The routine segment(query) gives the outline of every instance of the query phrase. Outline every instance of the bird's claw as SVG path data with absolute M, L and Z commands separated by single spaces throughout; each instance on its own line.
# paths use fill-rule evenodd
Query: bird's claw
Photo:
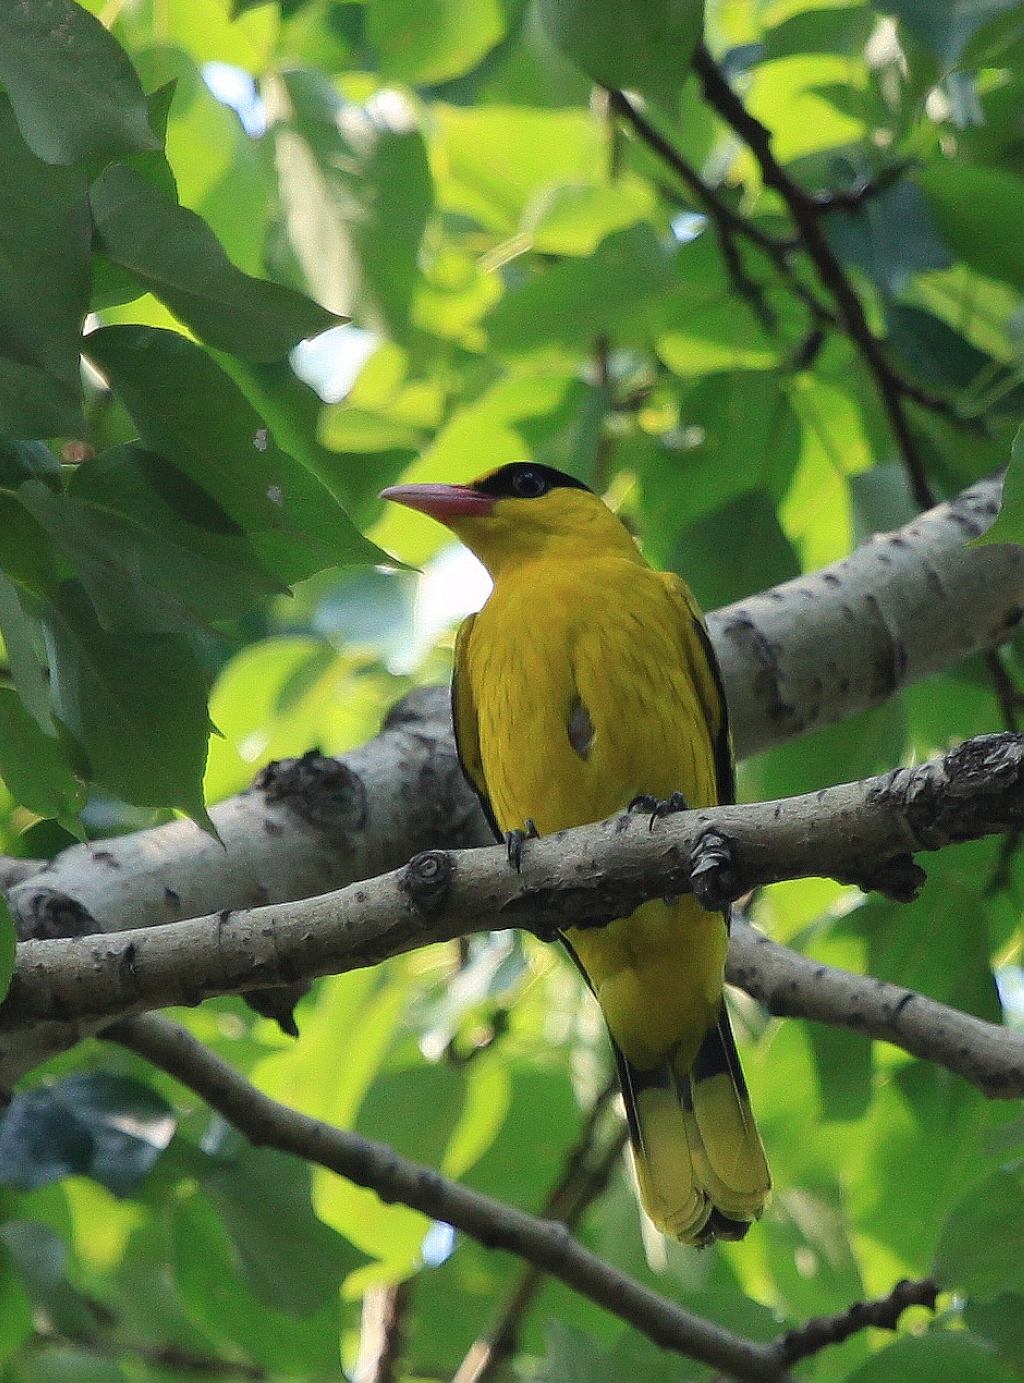
M 631 812 L 650 813 L 649 828 L 651 831 L 656 821 L 671 814 L 689 810 L 688 803 L 681 792 L 675 791 L 666 799 L 659 799 L 650 794 L 639 794 L 630 801 L 627 810 Z
M 504 835 L 508 861 L 517 873 L 521 872 L 523 845 L 526 840 L 539 838 L 539 833 L 533 818 L 527 818 L 524 822 L 524 829 L 507 831 Z

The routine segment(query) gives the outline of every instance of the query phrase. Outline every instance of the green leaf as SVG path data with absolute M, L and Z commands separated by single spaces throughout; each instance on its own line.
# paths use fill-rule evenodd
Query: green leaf
M 872 1044 L 861 1035 L 848 1030 L 814 1023 L 808 1025 L 807 1034 L 814 1058 L 817 1081 L 818 1105 L 824 1122 L 848 1122 L 865 1116 L 871 1100 L 873 1069 Z
M 238 1255 L 243 1274 L 256 1296 L 270 1307 L 302 1318 L 335 1300 L 339 1286 L 351 1272 L 371 1261 L 345 1238 L 318 1219 L 311 1208 L 309 1166 L 297 1158 L 271 1150 L 246 1147 L 224 1168 L 217 1168 L 202 1180 L 204 1189 L 218 1212 Z
M 380 70 L 383 77 L 417 83 L 442 83 L 473 69 L 504 36 L 507 22 L 505 8 L 499 0 L 432 0 L 428 5 L 419 0 L 367 0 L 366 34 L 380 54 Z
M 133 274 L 200 337 L 218 348 L 258 362 L 281 359 L 299 342 L 343 320 L 291 288 L 244 274 L 232 265 L 209 226 L 193 212 L 181 206 L 123 163 L 107 167 L 90 189 L 90 203 L 101 250 L 115 263 Z
M 47 668 L 44 635 L 34 609 L 30 610 L 27 594 L 0 572 L 0 627 L 14 683 L 24 705 L 44 732 L 51 733 L 54 729 L 50 708 L 49 674 Z
M 123 799 L 136 805 L 178 807 L 204 827 L 209 825 L 201 791 L 208 736 L 205 680 L 188 639 L 172 634 L 127 635 L 103 630 L 82 587 L 69 581 L 62 586 L 43 615 L 50 655 L 54 713 L 85 757 L 91 778 Z
M 497 351 L 518 355 L 549 347 L 585 349 L 604 331 L 611 315 L 617 322 L 617 334 L 629 334 L 631 317 L 643 308 L 645 301 L 668 292 L 673 282 L 670 259 L 649 225 L 640 225 L 610 234 L 589 258 L 562 262 L 506 296 L 484 319 L 491 346 Z
M 991 527 L 983 534 L 971 542 L 969 546 L 997 543 L 1014 543 L 1024 545 L 1024 423 L 1018 430 L 1011 449 L 1011 459 L 1003 483 L 1000 511 Z
M 977 1186 L 951 1211 L 943 1227 L 935 1259 L 935 1275 L 943 1287 L 960 1290 L 979 1300 L 990 1300 L 1004 1292 L 1024 1289 L 1024 1226 L 1019 1211 L 1024 1188 L 1024 1175 L 1019 1168 L 1013 1171 L 999 1169 Z
M 97 1072 L 70 1077 L 51 1085 L 15 1096 L 0 1122 L 0 1183 L 29 1190 L 73 1174 L 86 1174 L 118 1195 L 128 1195 L 140 1185 L 170 1141 L 177 1123 L 169 1104 L 148 1087 L 126 1076 Z
M 4 1245 L 0 1244 L 0 1365 L 12 1358 L 32 1332 L 33 1323 L 31 1306 L 20 1277 L 15 1268 L 10 1253 Z
M 215 501 L 161 456 L 128 444 L 104 452 L 79 467 L 66 494 L 53 495 L 37 482 L 23 484 L 17 496 L 80 577 L 104 629 L 131 632 L 188 630 L 198 621 L 232 618 L 244 614 L 269 594 L 285 592 L 286 587 L 261 564 L 252 546 Z
M 4 998 L 9 988 L 14 970 L 17 939 L 15 925 L 5 898 L 0 894 L 0 1002 Z
M 167 1101 L 148 1086 L 128 1076 L 98 1071 L 66 1078 L 53 1087 L 53 1095 L 91 1135 L 93 1146 L 87 1174 L 118 1196 L 128 1196 L 140 1186 L 170 1142 L 176 1128 L 176 1116 Z
M 934 218 L 943 239 L 958 259 L 982 273 L 1002 280 L 1020 289 L 1024 288 L 1024 181 L 1013 172 L 1000 168 L 983 168 L 941 159 L 914 173 L 914 178 L 929 200 Z
M 608 87 L 627 87 L 655 95 L 678 93 L 703 28 L 703 0 L 540 0 L 540 18 L 553 44 L 598 84 Z
M 798 558 L 780 526 L 772 497 L 761 490 L 751 490 L 740 495 L 680 532 L 673 543 L 667 564 L 689 581 L 702 608 L 711 610 L 733 602 L 798 576 L 801 570 Z M 736 533 L 744 533 L 745 541 L 727 564 L 717 559 Z
M 313 294 L 333 309 L 358 317 L 361 323 L 400 341 L 408 337 L 410 302 L 419 277 L 420 246 L 433 200 L 433 185 L 424 141 L 411 107 L 396 94 L 392 105 L 369 109 L 343 104 L 331 85 L 309 73 L 284 73 L 273 88 L 284 119 L 274 129 L 276 157 L 288 239 Z
M 1002 1356 L 1015 1366 L 1019 1372 L 1024 1372 L 1024 1294 L 1005 1292 L 987 1301 L 968 1300 L 963 1311 L 967 1327 L 976 1335 L 991 1341 L 999 1350 Z
M 149 126 L 145 95 L 126 53 L 96 18 L 71 0 L 33 0 L 32 5 L 8 4 L 0 12 L 0 78 L 6 88 L 26 142 L 38 157 L 56 165 L 116 157 L 132 150 L 154 149 L 159 145 Z
M 369 1089 L 360 1107 L 356 1128 L 366 1137 L 392 1146 L 409 1158 L 430 1166 L 440 1166 L 453 1131 L 457 1126 L 465 1101 L 466 1081 L 464 1072 L 444 1064 L 420 1064 L 412 1068 L 381 1074 Z
M 988 1343 L 966 1333 L 941 1332 L 936 1330 L 919 1337 L 908 1336 L 879 1351 L 847 1377 L 847 1383 L 934 1383 L 938 1380 L 954 1380 L 958 1383 L 1019 1383 L 1019 1374 L 999 1357 Z
M 4 195 L 0 202 L 0 250 L 4 269 L 0 276 L 0 319 L 5 323 L 0 345 L 0 433 L 24 438 L 86 432 L 80 410 L 81 390 L 79 363 L 81 325 L 89 300 L 89 229 L 85 179 L 78 170 L 54 167 L 38 159 L 26 146 L 17 127 L 9 100 L 0 93 L 0 163 L 4 170 Z M 0 16 L 0 55 L 4 48 L 2 33 L 5 20 Z M 22 6 L 8 7 L 4 13 L 22 12 Z
M 0 1227 L 0 1249 L 6 1248 L 20 1276 L 30 1301 L 37 1312 L 44 1314 L 54 1332 L 73 1338 L 90 1337 L 96 1330 L 96 1315 L 90 1304 L 68 1279 L 70 1252 L 63 1236 L 50 1225 L 27 1219 L 8 1219 Z
M 43 731 L 12 688 L 0 686 L 0 776 L 17 801 L 40 816 L 55 818 L 70 828 L 74 826 L 75 818 L 85 801 L 85 787 L 74 777 L 60 741 Z
M 947 267 L 952 263 L 949 251 L 937 233 L 927 200 L 917 185 L 902 179 L 866 200 L 856 210 L 835 210 L 825 220 L 824 225 L 830 242 L 843 260 L 867 273 L 887 295 L 897 296 L 903 292 L 914 274 Z
M 213 498 L 246 533 L 260 561 L 288 585 L 327 566 L 375 560 L 380 554 L 365 540 L 322 484 L 275 442 L 262 419 L 235 384 L 202 349 L 172 331 L 126 326 L 100 329 L 88 336 L 85 349 L 109 378 L 139 430 L 144 446 L 163 455 Z
M 958 404 L 964 412 L 977 416 L 1006 413 L 1016 420 L 1024 413 L 1024 387 L 1019 382 L 1019 372 L 992 359 L 938 317 L 917 307 L 892 304 L 886 308 L 886 347 L 903 373 L 927 388 L 959 395 Z
M 240 1349 L 278 1375 L 327 1380 L 339 1377 L 338 1342 L 340 1324 L 337 1293 L 317 1314 L 296 1318 L 272 1308 L 254 1296 L 241 1267 L 241 1260 L 221 1219 L 204 1195 L 194 1194 L 177 1200 L 171 1211 L 171 1248 L 176 1291 L 190 1319 L 200 1327 L 205 1337 Z M 285 1275 L 298 1265 L 288 1264 L 282 1270 Z
M 956 65 L 971 37 L 997 15 L 1018 8 L 1018 0 L 942 0 L 941 4 L 929 0 L 886 0 L 876 5 L 883 13 L 894 15 L 935 53 L 945 67 Z

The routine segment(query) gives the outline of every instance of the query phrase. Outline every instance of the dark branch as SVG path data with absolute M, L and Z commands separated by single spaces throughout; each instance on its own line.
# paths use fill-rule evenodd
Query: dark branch
M 912 486 L 915 498 L 921 507 L 931 507 L 936 502 L 904 406 L 906 398 L 947 413 L 947 403 L 903 379 L 888 362 L 881 342 L 870 328 L 862 304 L 820 225 L 821 209 L 815 198 L 792 179 L 773 153 L 771 132 L 746 109 L 703 44 L 699 44 L 694 57 L 694 68 L 703 85 L 706 100 L 749 147 L 759 165 L 765 184 L 779 193 L 791 214 L 802 244 L 814 266 L 820 282 L 836 303 L 840 322 L 857 349 L 873 377 Z
M 386 1203 L 401 1202 L 454 1227 L 489 1248 L 506 1250 L 533 1264 L 634 1327 L 665 1348 L 706 1363 L 740 1379 L 774 1380 L 786 1377 L 775 1347 L 752 1342 L 680 1307 L 620 1273 L 573 1240 L 564 1226 L 524 1213 L 444 1178 L 436 1172 L 402 1157 L 390 1148 L 320 1122 L 268 1098 L 185 1030 L 151 1014 L 107 1028 L 105 1036 L 134 1051 L 193 1090 L 257 1146 L 272 1147 L 300 1157 L 374 1191 Z
M 787 1333 L 780 1342 L 780 1353 L 787 1366 L 817 1353 L 826 1347 L 841 1343 L 861 1330 L 871 1327 L 895 1331 L 902 1313 L 913 1306 L 920 1306 L 934 1312 L 939 1289 L 934 1279 L 926 1278 L 916 1281 L 902 1280 L 883 1298 L 853 1304 L 845 1311 L 833 1317 L 812 1318 L 803 1326 Z

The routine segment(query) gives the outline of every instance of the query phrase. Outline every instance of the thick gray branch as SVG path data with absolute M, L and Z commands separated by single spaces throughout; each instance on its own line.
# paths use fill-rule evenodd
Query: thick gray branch
M 448 1180 L 431 1169 L 409 1161 L 387 1147 L 313 1119 L 268 1098 L 182 1028 L 154 1016 L 133 1019 L 107 1031 L 106 1036 L 125 1045 L 186 1084 L 258 1146 L 270 1146 L 303 1158 L 373 1190 L 385 1203 L 400 1202 L 459 1229 L 487 1247 L 506 1250 L 526 1260 L 625 1321 L 663 1347 L 704 1362 L 738 1379 L 781 1380 L 786 1376 L 781 1345 L 754 1343 L 690 1312 L 616 1271 L 573 1239 L 563 1225 L 522 1212 Z
M 211 810 L 225 849 L 186 821 L 64 852 L 45 871 L 11 887 L 10 900 L 23 937 L 35 937 L 163 924 L 213 911 L 310 896 L 395 866 L 421 848 L 486 843 L 490 837 L 455 762 L 446 692 L 432 688 L 414 693 L 396 708 L 378 739 L 342 759 L 294 761 L 263 774 L 250 791 Z M 893 534 L 875 538 L 843 561 L 713 614 L 709 621 L 726 684 L 737 751 L 742 757 L 884 700 L 900 687 L 952 666 L 964 656 L 1008 638 L 1024 611 L 1024 549 L 1003 545 L 967 550 L 965 541 L 988 526 L 997 508 L 1000 481 L 987 480 Z
M 152 1008 L 367 966 L 419 947 L 487 928 L 516 926 L 537 930 L 607 922 L 646 900 L 698 887 L 719 901 L 779 879 L 823 875 L 903 890 L 918 880 L 907 853 L 1007 829 L 1024 821 L 1024 736 L 1005 734 L 971 740 L 935 762 L 783 801 L 682 813 L 649 827 L 644 816 L 629 815 L 528 843 L 520 875 L 509 869 L 503 849 L 422 852 L 400 870 L 316 898 L 103 936 L 22 943 L 10 994 L 0 1010 L 0 1027 L 8 1032 L 43 1020 L 95 1023 Z M 947 1037 L 929 1046 L 926 1022 L 911 1048 L 976 1080 L 971 1047 L 979 1031 L 992 1035 L 991 1047 L 1006 1052 L 1010 1069 L 985 1078 L 986 1092 L 1010 1095 L 1024 1091 L 1024 1038 L 942 1009 Z M 857 1026 L 847 992 L 835 991 L 812 1016 Z M 902 1043 L 902 1028 L 892 1023 L 883 1035 Z M 951 1048 L 967 1044 L 968 1057 L 961 1061 Z
M 776 1016 L 802 1018 L 851 1029 L 870 1037 L 891 1043 L 912 1054 L 938 1064 L 967 1080 L 990 1098 L 1019 1098 L 1024 1095 L 1024 1035 L 960 1012 L 907 988 L 819 963 L 775 942 L 742 922 L 734 921 L 727 966 L 727 980 L 748 992 Z

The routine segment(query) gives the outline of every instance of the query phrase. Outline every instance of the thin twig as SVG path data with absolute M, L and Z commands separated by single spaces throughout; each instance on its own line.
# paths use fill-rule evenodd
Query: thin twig
M 763 298 L 762 290 L 746 273 L 736 242 L 738 238 L 744 238 L 765 253 L 792 290 L 804 304 L 816 324 L 835 323 L 835 316 L 806 286 L 792 268 L 790 261 L 793 243 L 769 235 L 748 218 L 735 211 L 644 115 L 623 91 L 611 90 L 609 94 L 612 107 L 633 129 L 646 145 L 671 168 L 688 188 L 713 222 L 727 267 L 737 289 L 752 305 Z
M 800 1327 L 787 1333 L 781 1341 L 781 1351 L 787 1364 L 792 1364 L 820 1352 L 825 1347 L 841 1343 L 862 1330 L 870 1327 L 896 1331 L 902 1313 L 913 1306 L 920 1306 L 934 1312 L 939 1288 L 932 1278 L 917 1280 L 900 1280 L 886 1297 L 853 1304 L 837 1316 L 813 1318 Z
M 354 1372 L 355 1383 L 401 1383 L 400 1363 L 405 1341 L 404 1337 L 406 1318 L 411 1300 L 411 1279 L 400 1282 L 368 1288 L 363 1297 L 362 1312 L 362 1332 L 359 1355 Z
M 775 1380 L 786 1377 L 776 1347 L 748 1340 L 671 1302 L 624 1275 L 578 1244 L 563 1226 L 526 1213 L 448 1180 L 433 1170 L 405 1159 L 392 1149 L 311 1118 L 266 1096 L 184 1029 L 157 1016 L 148 1015 L 111 1026 L 103 1035 L 134 1051 L 193 1090 L 257 1146 L 272 1147 L 300 1157 L 374 1191 L 385 1203 L 401 1202 L 472 1237 L 489 1248 L 506 1250 L 524 1259 L 607 1310 L 665 1348 L 726 1371 L 740 1379 Z

